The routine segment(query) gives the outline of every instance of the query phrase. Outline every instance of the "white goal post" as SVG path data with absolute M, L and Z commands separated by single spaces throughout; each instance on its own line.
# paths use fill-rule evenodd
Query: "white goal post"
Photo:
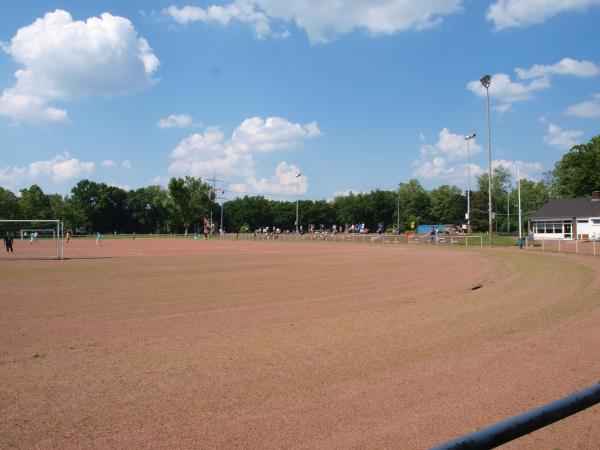
M 2 235 L 2 239 L 9 234 L 13 239 L 13 252 L 8 252 L 3 243 L 0 253 L 0 258 L 53 259 L 63 259 L 63 250 L 62 239 L 64 231 L 64 227 L 61 221 L 56 219 L 0 219 L 0 232 Z M 14 241 L 20 239 L 19 245 Z M 32 233 L 36 239 L 31 239 Z

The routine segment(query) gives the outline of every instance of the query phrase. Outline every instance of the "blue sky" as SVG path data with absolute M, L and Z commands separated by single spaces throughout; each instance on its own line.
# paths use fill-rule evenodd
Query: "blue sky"
M 137 1 L 21 1 L 6 5 L 0 18 L 0 138 L 1 142 L 0 185 L 15 191 L 37 182 L 47 192 L 67 193 L 79 178 L 87 178 L 129 188 L 165 183 L 172 176 L 190 175 L 224 180 L 230 198 L 243 193 L 295 199 L 297 183 L 303 198 L 329 198 L 351 190 L 393 189 L 399 183 L 415 177 L 428 188 L 451 183 L 466 188 L 466 134 L 478 133 L 470 147 L 472 176 L 487 168 L 486 93 L 477 80 L 486 73 L 491 74 L 492 160 L 513 170 L 518 163 L 523 176 L 538 180 L 575 143 L 586 142 L 600 131 L 600 0 L 423 0 L 335 1 L 331 0 Z

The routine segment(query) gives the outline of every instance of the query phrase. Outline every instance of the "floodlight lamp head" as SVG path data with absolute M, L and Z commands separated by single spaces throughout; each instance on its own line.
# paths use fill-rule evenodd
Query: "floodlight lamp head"
M 491 84 L 491 76 L 489 75 L 484 75 L 480 80 L 481 84 L 487 89 Z
M 476 137 L 476 133 L 473 133 L 473 134 L 465 136 L 464 139 L 468 141 L 469 140 L 474 139 Z
M 296 178 L 300 177 L 302 175 L 299 171 L 296 175 Z

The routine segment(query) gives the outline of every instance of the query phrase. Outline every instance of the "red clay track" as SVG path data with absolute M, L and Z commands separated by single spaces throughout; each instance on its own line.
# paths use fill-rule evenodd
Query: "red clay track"
M 0 274 L 4 292 L 0 302 L 0 448 L 140 448 L 426 448 L 587 387 L 600 379 L 600 297 L 599 258 L 499 251 L 454 250 L 422 246 L 228 241 L 142 240 L 106 240 L 100 248 L 91 240 L 72 240 L 65 252 L 66 261 L 0 261 Z M 596 449 L 600 440 L 600 409 L 595 407 L 520 440 L 506 448 Z

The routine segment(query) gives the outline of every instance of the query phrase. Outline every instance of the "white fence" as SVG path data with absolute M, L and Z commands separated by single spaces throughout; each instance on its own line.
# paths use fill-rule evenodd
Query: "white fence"
M 478 235 L 453 236 L 449 235 L 423 236 L 418 235 L 413 236 L 386 234 L 355 234 L 351 233 L 331 234 L 321 233 L 307 234 L 278 234 L 280 235 L 259 233 L 255 234 L 251 233 L 241 233 L 239 234 L 229 234 L 225 235 L 225 239 L 258 240 L 310 241 L 318 241 L 348 243 L 361 243 L 396 244 L 415 245 L 422 244 L 437 245 L 460 246 L 483 246 L 483 237 Z
M 542 239 L 544 240 L 530 241 L 530 247 L 536 250 L 565 253 L 586 254 L 595 256 L 600 253 L 600 247 L 599 243 L 595 241 L 583 240 L 553 239 Z

